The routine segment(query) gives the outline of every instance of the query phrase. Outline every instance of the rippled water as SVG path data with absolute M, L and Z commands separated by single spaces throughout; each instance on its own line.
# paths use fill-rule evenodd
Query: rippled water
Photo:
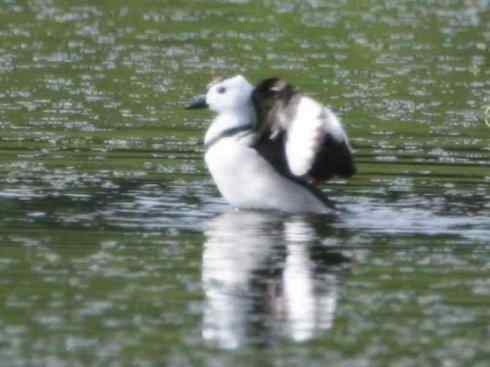
M 297 365 L 382 366 L 486 366 L 490 357 L 490 249 L 490 116 L 490 2 L 486 0 L 410 1 L 226 1 L 82 2 L 47 0 L 7 1 L 0 5 L 0 264 L 0 358 L 9 366 Z M 241 72 L 254 82 L 271 75 L 280 75 L 339 113 L 351 137 L 360 173 L 351 180 L 337 180 L 322 187 L 343 211 L 339 216 L 288 216 L 278 213 L 230 210 L 218 194 L 203 164 L 201 140 L 211 114 L 186 112 L 181 108 L 216 75 L 230 76 Z

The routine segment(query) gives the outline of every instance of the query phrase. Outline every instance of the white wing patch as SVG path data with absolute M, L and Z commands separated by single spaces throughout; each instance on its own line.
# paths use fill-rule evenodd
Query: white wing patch
M 340 142 L 348 140 L 341 124 L 336 116 L 332 111 L 310 98 L 302 96 L 298 104 L 296 114 L 287 131 L 286 150 L 286 155 L 289 167 L 291 171 L 294 175 L 301 176 L 305 175 L 312 168 L 316 155 L 324 142 L 327 134 L 329 134 L 336 140 Z

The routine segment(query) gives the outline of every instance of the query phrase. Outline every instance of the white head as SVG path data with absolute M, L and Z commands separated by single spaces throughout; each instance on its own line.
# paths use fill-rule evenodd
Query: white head
M 206 102 L 210 109 L 218 113 L 224 113 L 251 107 L 251 95 L 254 88 L 242 75 L 238 75 L 218 82 L 215 82 L 210 85 L 206 95 Z
M 208 87 L 207 94 L 195 97 L 187 108 L 192 109 L 208 107 L 218 114 L 213 121 L 206 134 L 205 139 L 206 143 L 212 140 L 228 129 L 240 126 L 255 125 L 256 119 L 256 114 L 251 98 L 254 88 L 242 75 L 238 75 L 231 78 L 212 82 Z

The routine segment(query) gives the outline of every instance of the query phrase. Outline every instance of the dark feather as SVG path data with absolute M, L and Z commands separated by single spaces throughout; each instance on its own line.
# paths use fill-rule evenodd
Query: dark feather
M 315 159 L 310 170 L 305 177 L 298 178 L 290 171 L 287 161 L 285 147 L 289 125 L 294 120 L 297 107 L 302 95 L 296 91 L 292 85 L 278 78 L 270 78 L 262 81 L 257 85 L 252 95 L 252 99 L 257 113 L 258 127 L 258 138 L 254 147 L 282 174 L 305 181 L 312 181 L 317 182 L 327 180 L 335 176 L 348 177 L 352 176 L 356 171 L 350 147 L 346 141 L 335 140 L 331 135 L 327 134 Z
M 322 145 L 320 150 L 317 154 L 309 174 L 314 180 L 319 181 L 328 180 L 335 176 L 346 177 L 350 177 L 355 174 L 356 171 L 350 147 L 344 142 L 339 142 L 332 138 L 332 136 L 327 134 L 325 141 Z

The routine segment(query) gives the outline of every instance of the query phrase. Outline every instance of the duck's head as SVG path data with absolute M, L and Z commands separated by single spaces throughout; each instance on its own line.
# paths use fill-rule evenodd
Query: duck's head
M 227 112 L 238 111 L 251 105 L 251 96 L 254 88 L 242 75 L 238 75 L 231 78 L 225 79 L 216 79 L 209 84 L 207 94 L 195 97 L 187 108 L 189 109 L 202 108 L 208 108 L 218 113 L 223 113 Z

